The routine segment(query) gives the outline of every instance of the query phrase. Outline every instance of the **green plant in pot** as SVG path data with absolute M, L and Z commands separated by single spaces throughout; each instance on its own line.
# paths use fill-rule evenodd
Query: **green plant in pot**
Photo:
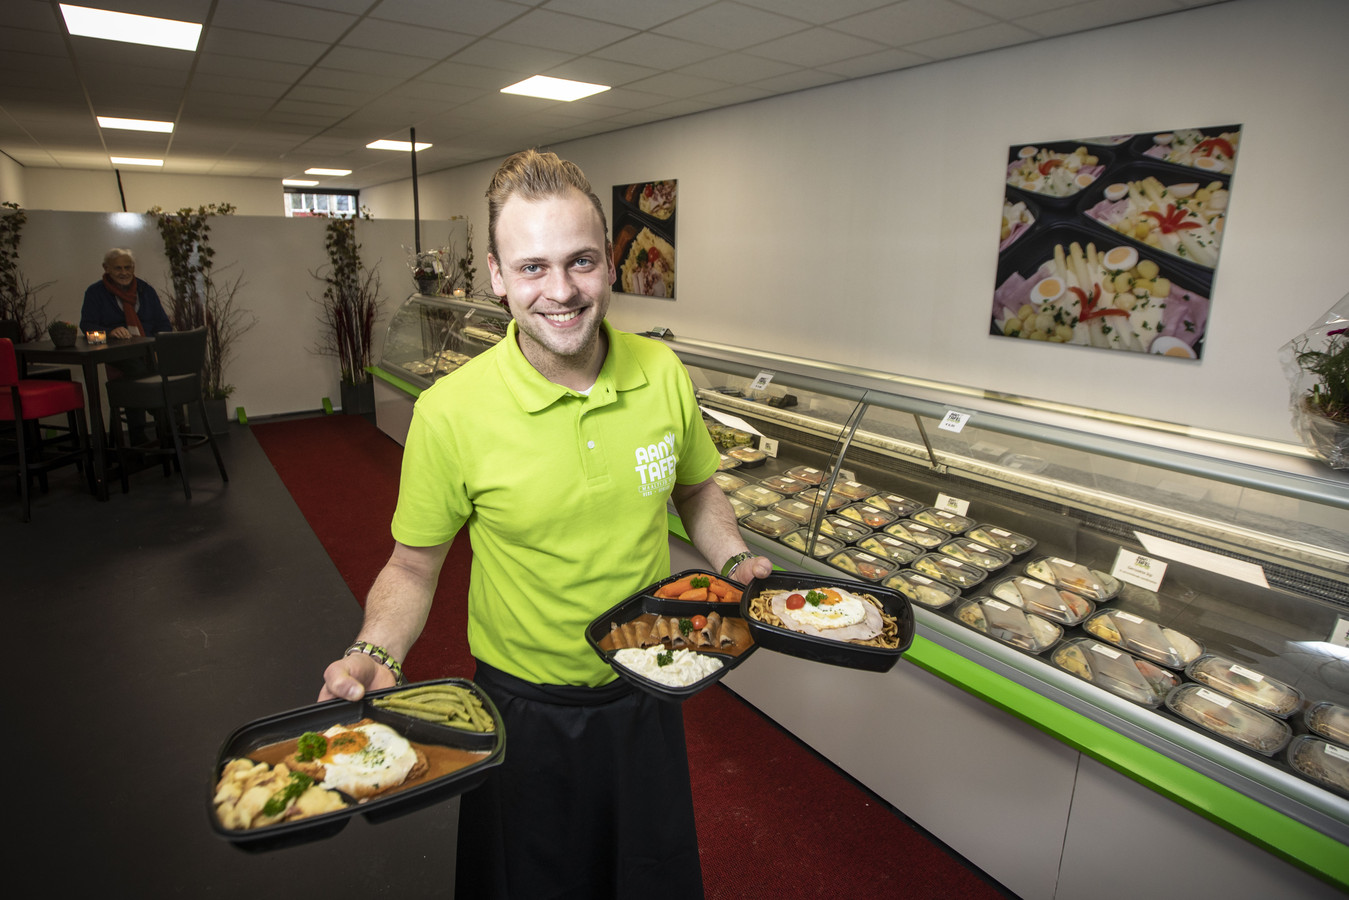
M 47 330 L 53 344 L 57 347 L 70 347 L 74 346 L 78 332 L 76 324 L 61 319 L 50 323 Z
M 20 342 L 38 341 L 47 330 L 46 299 L 40 295 L 54 282 L 47 282 L 36 285 L 31 284 L 19 268 L 19 246 L 27 216 L 19 204 L 11 202 L 0 203 L 0 319 L 17 323 Z
M 1349 470 L 1349 293 L 1320 322 L 1286 345 L 1281 352 L 1291 388 L 1290 403 L 1294 428 L 1310 451 L 1333 468 Z
M 336 358 L 340 369 L 342 408 L 345 413 L 374 414 L 373 385 L 368 368 L 373 362 L 374 327 L 380 315 L 381 287 L 378 269 L 365 269 L 356 237 L 357 219 L 370 219 L 368 211 L 362 209 L 358 215 L 350 218 L 330 218 L 325 229 L 325 248 L 329 261 L 327 266 L 311 274 L 324 284 L 318 319 L 323 327 L 316 350 L 319 354 Z

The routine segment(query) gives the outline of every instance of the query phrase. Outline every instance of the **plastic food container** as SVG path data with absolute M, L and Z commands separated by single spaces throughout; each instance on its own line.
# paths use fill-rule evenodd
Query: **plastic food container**
M 784 474 L 769 476 L 760 480 L 760 485 L 787 495 L 795 494 L 810 488 L 809 483 Z
M 1024 608 L 1030 612 L 1064 625 L 1076 625 L 1096 611 L 1094 604 L 1082 596 L 1024 576 L 1014 576 L 998 582 L 991 587 L 990 592 L 994 597 Z
M 932 609 L 940 609 L 946 607 L 960 596 L 959 588 L 930 578 L 915 571 L 906 569 L 895 573 L 884 580 L 883 585 L 898 591 L 910 600 Z
M 839 480 L 834 483 L 831 493 L 845 498 L 850 501 L 859 501 L 877 492 L 875 488 L 856 481 Z
M 939 553 L 927 553 L 913 562 L 911 567 L 920 573 L 953 585 L 963 590 L 975 587 L 986 579 L 988 573 L 982 568 Z
M 796 494 L 797 498 L 816 506 L 822 502 L 822 491 L 818 488 L 811 488 Z M 832 512 L 848 504 L 848 499 L 836 494 L 831 494 L 825 502 L 827 510 Z
M 798 524 L 806 524 L 810 522 L 815 512 L 814 507 L 808 503 L 792 497 L 788 497 L 772 505 L 769 509 L 789 519 Z
M 823 534 L 837 539 L 846 543 L 853 543 L 860 540 L 871 533 L 871 529 L 860 523 L 836 516 L 827 516 L 821 523 L 819 530 Z
M 985 545 L 997 549 L 1014 557 L 1022 555 L 1033 549 L 1039 543 L 1030 537 L 988 524 L 980 524 L 966 533 L 966 537 Z
M 765 508 L 771 506 L 784 498 L 782 494 L 772 491 L 757 484 L 748 484 L 734 491 L 733 496 L 760 508 Z
M 1022 609 L 994 598 L 978 597 L 964 602 L 956 608 L 955 615 L 958 621 L 1003 643 L 1034 654 L 1040 653 L 1052 646 L 1061 638 L 1063 632 L 1060 626 L 1038 616 L 1028 614 Z
M 745 589 L 740 611 L 759 646 L 778 652 L 814 661 L 863 670 L 883 672 L 891 669 L 912 642 L 915 626 L 911 607 L 904 595 L 880 586 L 844 579 L 818 576 L 807 573 L 776 572 L 766 578 L 753 580 Z M 894 619 L 895 629 L 892 647 L 875 646 L 835 638 L 806 634 L 755 617 L 754 612 L 763 603 L 760 598 L 778 591 L 802 592 L 826 587 L 874 597 L 879 602 L 884 613 Z
M 1304 696 L 1296 688 L 1271 678 L 1224 657 L 1212 654 L 1203 656 L 1186 667 L 1185 673 L 1191 680 L 1205 685 L 1269 714 L 1286 719 L 1301 708 Z
M 1054 557 L 1041 557 L 1027 563 L 1024 569 L 1025 574 L 1045 582 L 1080 594 L 1098 603 L 1106 602 L 1117 596 L 1121 588 L 1120 582 L 1111 575 L 1062 558 Z
M 1049 658 L 1055 665 L 1078 677 L 1127 700 L 1155 709 L 1163 703 L 1168 693 L 1181 683 L 1181 678 L 1169 670 L 1098 641 L 1088 638 L 1076 638 L 1065 642 L 1054 649 Z
M 1166 707 L 1177 715 L 1217 736 L 1266 756 L 1274 756 L 1288 744 L 1293 732 L 1286 722 L 1270 716 L 1203 685 L 1186 683 L 1176 687 L 1166 698 Z
M 1182 669 L 1203 655 L 1203 647 L 1198 641 L 1176 630 L 1163 627 L 1152 621 L 1125 611 L 1110 609 L 1103 609 L 1089 617 L 1083 624 L 1083 628 L 1094 637 L 1172 669 Z
M 775 539 L 797 529 L 800 523 L 782 515 L 770 508 L 766 509 L 755 510 L 740 520 L 741 524 L 754 531 Z
M 751 655 L 757 647 L 752 634 L 741 616 L 740 604 L 695 602 L 659 599 L 650 594 L 659 585 L 654 585 L 620 602 L 594 619 L 586 629 L 586 639 L 594 651 L 611 666 L 617 675 L 640 689 L 666 700 L 683 700 L 714 684 Z M 695 642 L 699 639 L 692 630 L 684 638 L 685 646 L 680 647 L 721 661 L 721 667 L 692 684 L 673 686 L 649 678 L 617 662 L 614 658 L 617 649 L 607 645 L 605 638 L 616 626 L 621 627 L 645 616 L 688 621 L 691 629 L 693 616 L 700 615 L 711 621 L 714 613 L 729 625 L 713 631 L 724 631 L 736 638 L 735 642 L 724 646 L 715 640 L 720 634 L 712 633 L 715 645 L 689 646 L 690 635 Z M 683 627 L 681 622 L 676 627 L 682 633 Z
M 823 558 L 838 552 L 844 548 L 844 544 L 840 541 L 823 535 L 816 535 L 813 545 L 810 549 L 811 556 L 815 558 Z M 784 544 L 802 552 L 806 552 L 809 535 L 808 529 L 799 529 L 783 536 L 780 540 Z
M 734 496 L 728 496 L 728 500 L 732 507 L 735 518 L 740 519 L 757 509 L 758 508 Z
M 923 549 L 893 536 L 882 533 L 878 533 L 867 536 L 858 542 L 859 549 L 872 553 L 887 560 L 893 565 L 904 565 L 911 562 L 923 553 Z
M 1286 758 L 1292 769 L 1300 775 L 1343 797 L 1349 797 L 1349 749 L 1313 735 L 1300 735 L 1292 739 L 1287 749 Z
M 786 470 L 785 474 L 789 476 L 810 483 L 808 484 L 817 485 L 821 484 L 826 476 L 826 473 L 822 470 L 814 467 L 802 465 L 792 467 Z
M 854 547 L 848 547 L 828 558 L 827 562 L 833 566 L 867 581 L 880 581 L 892 573 L 897 568 L 885 558 Z
M 718 472 L 732 470 L 741 466 L 741 461 L 721 453 L 719 460 L 718 467 Z
M 1349 745 L 1349 707 L 1328 701 L 1321 701 L 1309 707 L 1304 716 L 1305 724 L 1311 732 L 1342 745 Z
M 837 512 L 840 516 L 857 521 L 872 529 L 878 529 L 895 521 L 895 515 L 880 508 L 864 502 L 859 502 L 844 507 Z
M 763 465 L 768 457 L 764 451 L 747 447 L 738 447 L 728 451 L 726 455 L 740 461 L 743 468 L 755 468 Z
M 500 715 L 490 698 L 474 682 L 459 678 L 447 678 L 368 692 L 360 701 L 332 700 L 257 719 L 234 730 L 220 747 L 211 774 L 205 801 L 209 820 L 216 835 L 247 850 L 266 851 L 329 838 L 342 830 L 353 815 L 360 814 L 373 822 L 391 819 L 456 796 L 481 784 L 490 769 L 503 762 L 506 737 Z M 359 803 L 349 798 L 346 807 L 311 817 L 244 830 L 225 828 L 216 814 L 214 796 L 226 762 L 248 756 L 266 745 L 295 738 L 308 731 L 321 732 L 336 724 L 352 724 L 367 718 L 388 725 L 411 742 L 484 754 L 475 762 L 441 776 L 418 781 Z M 374 701 L 409 688 L 449 684 L 471 691 L 493 721 L 493 732 L 468 731 L 410 717 L 374 705 Z
M 734 492 L 748 485 L 749 481 L 739 476 L 723 471 L 719 471 L 712 476 L 722 491 L 729 494 Z
M 1010 563 L 1012 559 L 1011 555 L 964 537 L 956 537 L 939 547 L 938 552 L 952 556 L 962 561 L 972 563 L 991 572 Z
M 973 519 L 953 513 L 949 511 L 935 508 L 928 508 L 918 512 L 912 516 L 913 520 L 945 531 L 952 535 L 962 534 L 976 524 Z
M 888 492 L 880 492 L 864 498 L 866 503 L 892 514 L 896 518 L 905 518 L 924 508 L 925 504 L 904 496 Z
M 950 533 L 942 529 L 916 522 L 911 519 L 904 519 L 888 525 L 882 530 L 886 533 L 927 549 L 933 549 L 951 538 Z

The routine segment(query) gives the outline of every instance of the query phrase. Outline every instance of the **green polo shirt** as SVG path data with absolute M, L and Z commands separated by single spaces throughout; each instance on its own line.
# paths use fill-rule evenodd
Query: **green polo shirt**
M 474 553 L 468 603 L 468 639 L 475 658 L 533 683 L 597 685 L 613 679 L 613 672 L 585 642 L 584 631 L 593 618 L 670 571 L 666 509 L 672 485 L 701 483 L 715 472 L 720 457 L 703 423 L 688 373 L 669 349 L 656 341 L 619 331 L 604 323 L 610 349 L 595 384 L 587 396 L 548 381 L 533 368 L 518 348 L 516 323 L 512 321 L 504 340 L 440 380 L 417 399 L 405 449 L 399 498 L 391 529 L 396 540 L 412 547 L 446 543 L 466 524 Z

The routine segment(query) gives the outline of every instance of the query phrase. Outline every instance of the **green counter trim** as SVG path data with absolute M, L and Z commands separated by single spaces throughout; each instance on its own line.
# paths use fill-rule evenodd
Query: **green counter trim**
M 377 366 L 373 365 L 366 368 L 367 372 L 415 398 L 420 396 L 423 389 Z
M 1081 714 L 1071 710 L 918 634 L 902 659 L 1020 719 L 1116 771 L 1340 889 L 1349 891 L 1349 847 Z M 692 543 L 677 515 L 669 514 L 669 532 L 688 543 Z

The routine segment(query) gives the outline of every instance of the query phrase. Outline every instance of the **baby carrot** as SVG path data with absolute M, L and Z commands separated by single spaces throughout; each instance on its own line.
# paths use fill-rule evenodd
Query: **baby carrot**
M 656 591 L 655 596 L 666 599 L 678 598 L 680 594 L 691 589 L 691 583 L 694 576 L 688 575 L 663 585 Z
M 692 588 L 682 593 L 678 596 L 678 600 L 693 601 L 707 601 L 709 592 L 707 587 L 700 588 Z

